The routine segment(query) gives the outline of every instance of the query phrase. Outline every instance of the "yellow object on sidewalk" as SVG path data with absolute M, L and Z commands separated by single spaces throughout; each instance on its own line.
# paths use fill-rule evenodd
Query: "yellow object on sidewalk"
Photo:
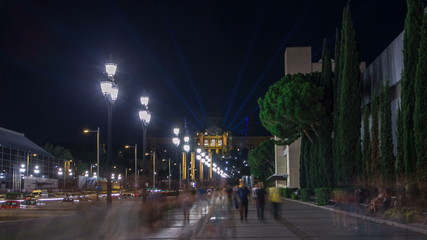
M 270 202 L 281 202 L 280 192 L 279 188 L 275 187 L 271 187 L 268 189 L 268 193 Z

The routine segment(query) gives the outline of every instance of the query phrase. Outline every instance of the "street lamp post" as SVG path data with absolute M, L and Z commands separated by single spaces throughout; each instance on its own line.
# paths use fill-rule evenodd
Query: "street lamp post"
M 98 177 L 99 175 L 100 164 L 99 160 L 100 154 L 99 150 L 100 142 L 100 129 L 101 128 L 97 127 L 97 130 L 92 130 L 86 129 L 82 131 L 85 133 L 96 133 L 97 135 L 97 171 L 96 173 Z
M 184 160 L 185 162 L 183 164 L 185 169 L 182 170 L 186 172 L 185 173 L 187 180 L 187 186 L 189 189 L 190 185 L 190 178 L 189 169 L 187 165 L 187 157 L 188 153 L 190 150 L 190 146 L 189 142 L 190 138 L 187 136 L 185 136 L 184 139 L 184 144 L 183 149 L 185 152 L 185 156 Z
M 172 139 L 173 144 L 176 146 L 175 153 L 175 162 L 179 161 L 178 160 L 178 151 L 180 143 L 180 141 L 179 134 L 180 130 L 179 128 L 175 128 L 173 129 L 174 137 Z M 180 163 L 179 174 L 179 188 L 181 188 L 181 165 Z
M 133 146 L 126 145 L 125 148 L 134 148 L 134 154 L 135 164 L 135 168 L 134 185 L 135 189 L 137 189 L 138 185 L 138 180 L 137 159 L 137 144 L 136 144 Z M 127 178 L 126 179 L 127 181 Z
M 107 159 L 106 163 L 107 169 L 107 207 L 110 208 L 112 204 L 112 199 L 111 194 L 112 192 L 111 173 L 110 165 L 112 152 L 112 106 L 117 98 L 118 94 L 118 85 L 114 81 L 114 76 L 116 72 L 117 65 L 113 63 L 108 63 L 104 66 L 106 66 L 106 72 L 108 76 L 108 80 L 102 81 L 100 82 L 102 92 L 107 101 L 108 109 L 108 126 L 107 149 Z
M 148 108 L 149 97 L 143 95 L 140 99 L 142 107 L 142 110 L 139 111 L 139 117 L 142 123 L 143 131 L 143 166 L 144 172 L 147 172 L 146 157 L 146 135 L 147 127 L 150 122 L 151 118 L 151 114 Z M 143 202 L 146 202 L 147 188 L 146 184 L 144 182 L 143 189 Z

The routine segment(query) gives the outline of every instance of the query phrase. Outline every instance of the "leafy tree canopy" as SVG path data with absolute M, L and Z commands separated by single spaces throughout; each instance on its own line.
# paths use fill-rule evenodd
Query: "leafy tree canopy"
M 70 160 L 74 159 L 70 151 L 61 146 L 55 145 L 48 143 L 46 143 L 44 147 L 45 150 L 50 153 L 55 157 L 61 159 Z
M 251 169 L 251 174 L 259 178 L 263 181 L 274 173 L 274 168 L 275 164 L 274 163 L 275 159 L 274 150 L 274 140 L 267 140 L 263 142 L 250 153 L 248 161 Z
M 319 85 L 320 77 L 320 73 L 316 72 L 307 74 L 289 74 L 284 76 L 277 82 L 270 87 L 264 98 L 259 98 L 258 103 L 260 107 L 260 118 L 264 127 L 274 135 L 284 140 L 277 144 L 289 144 L 296 140 L 303 133 L 307 135 L 311 140 L 307 130 L 311 129 L 316 133 L 316 126 L 318 126 L 321 118 L 325 113 L 325 109 L 321 102 L 324 97 L 324 88 Z

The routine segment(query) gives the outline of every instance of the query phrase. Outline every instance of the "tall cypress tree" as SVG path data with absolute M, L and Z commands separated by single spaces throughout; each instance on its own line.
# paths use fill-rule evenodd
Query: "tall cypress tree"
M 405 19 L 404 36 L 404 49 L 403 54 L 404 66 L 402 78 L 402 101 L 401 103 L 403 127 L 403 148 L 405 168 L 405 173 L 407 177 L 411 177 L 415 173 L 416 157 L 413 116 L 414 112 L 415 98 L 414 86 L 416 69 L 418 58 L 418 53 L 417 49 L 420 42 L 420 35 L 423 13 L 423 8 L 421 0 L 407 0 L 407 14 Z
M 338 174 L 340 184 L 344 186 L 352 186 L 356 177 L 357 164 L 360 164 L 360 140 L 361 118 L 361 76 L 359 68 L 358 54 L 355 39 L 355 32 L 353 28 L 351 17 L 349 2 L 344 9 L 342 27 L 342 35 L 340 55 L 340 60 L 339 95 L 338 121 L 339 151 L 339 157 L 341 158 L 342 164 Z
M 397 207 L 401 207 L 404 196 L 405 186 L 405 166 L 404 162 L 403 141 L 403 124 L 402 115 L 403 115 L 401 110 L 399 106 L 397 113 L 396 126 L 397 148 L 397 152 L 395 165 L 396 187 L 397 202 L 396 203 Z
M 335 63 L 334 70 L 333 93 L 333 139 L 333 160 L 334 182 L 334 186 L 338 182 L 341 177 L 339 177 L 340 171 L 339 171 L 342 167 L 339 148 L 340 148 L 339 131 L 338 132 L 339 126 L 339 102 L 340 102 L 338 93 L 340 88 L 340 82 L 339 78 L 340 74 L 340 58 L 341 42 L 340 33 L 337 27 L 336 31 L 335 50 Z
M 371 151 L 370 134 L 370 122 L 369 124 L 370 110 L 369 105 L 364 106 L 363 125 L 363 143 L 362 141 L 363 146 L 362 150 L 363 150 L 361 169 L 362 174 L 360 176 L 360 181 L 365 189 L 369 188 L 368 187 L 368 180 L 371 175 L 370 172 Z
M 423 24 L 421 30 L 421 39 L 419 47 L 418 58 L 418 62 L 415 80 L 415 98 L 414 121 L 415 144 L 417 160 L 416 165 L 417 172 L 417 177 L 418 183 L 427 183 L 427 113 L 427 14 L 424 14 L 424 19 Z
M 396 180 L 399 185 L 402 185 L 398 187 L 402 187 L 403 184 L 405 180 L 404 178 L 405 172 L 404 154 L 403 143 L 403 123 L 402 116 L 403 114 L 400 107 L 399 106 L 397 113 L 396 126 L 397 146 L 397 153 L 395 167 Z
M 391 187 L 392 183 L 395 179 L 394 169 L 395 159 L 393 152 L 392 127 L 391 107 L 390 100 L 390 89 L 387 83 L 386 85 L 382 87 L 380 102 L 380 150 L 381 169 L 382 181 L 385 186 Z
M 325 89 L 325 95 L 323 100 L 323 104 L 325 108 L 325 114 L 322 118 L 320 124 L 318 138 L 319 146 L 318 150 L 319 166 L 318 170 L 319 172 L 319 177 L 318 181 L 320 187 L 332 187 L 334 178 L 333 167 L 333 159 L 332 136 L 333 121 L 332 117 L 333 109 L 333 77 L 331 60 L 328 49 L 326 40 L 325 38 L 323 42 L 322 65 L 322 69 L 320 83 Z
M 373 92 L 371 99 L 371 114 L 372 118 L 371 137 L 371 151 L 370 170 L 370 174 L 371 182 L 374 182 L 374 184 L 378 184 L 380 179 L 380 162 L 379 155 L 380 157 L 379 140 L 379 98 L 377 94 Z
M 320 178 L 319 168 L 320 164 L 319 159 L 319 139 L 320 138 L 316 137 L 311 144 L 309 158 L 309 172 L 310 188 L 316 188 L 321 187 L 320 181 L 319 176 Z

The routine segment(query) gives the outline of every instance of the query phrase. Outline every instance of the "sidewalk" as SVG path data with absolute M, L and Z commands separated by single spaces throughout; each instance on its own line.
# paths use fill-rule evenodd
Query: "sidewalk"
M 193 234 L 192 239 L 300 239 L 308 240 L 313 239 L 374 239 L 408 239 L 419 240 L 427 238 L 427 226 L 420 224 L 402 224 L 343 211 L 328 207 L 322 207 L 309 203 L 285 199 L 281 207 L 281 214 L 282 218 L 280 222 L 274 220 L 268 207 L 265 214 L 266 219 L 264 223 L 260 222 L 257 217 L 254 201 L 250 201 L 247 222 L 241 222 L 238 210 L 234 209 L 228 210 L 224 202 L 217 201 L 205 219 L 203 219 L 200 227 Z
M 332 206 L 319 206 L 313 203 L 306 202 L 295 200 L 287 199 L 284 201 L 294 202 L 311 206 L 331 211 L 337 213 L 345 214 L 351 216 L 381 224 L 385 224 L 403 229 L 420 233 L 425 234 L 427 235 L 427 224 L 423 224 L 422 222 L 412 223 L 400 223 L 395 221 L 384 219 L 382 215 L 378 215 L 374 217 L 365 215 L 366 209 L 360 210 L 362 209 L 359 209 L 355 212 L 350 212 L 336 208 Z

